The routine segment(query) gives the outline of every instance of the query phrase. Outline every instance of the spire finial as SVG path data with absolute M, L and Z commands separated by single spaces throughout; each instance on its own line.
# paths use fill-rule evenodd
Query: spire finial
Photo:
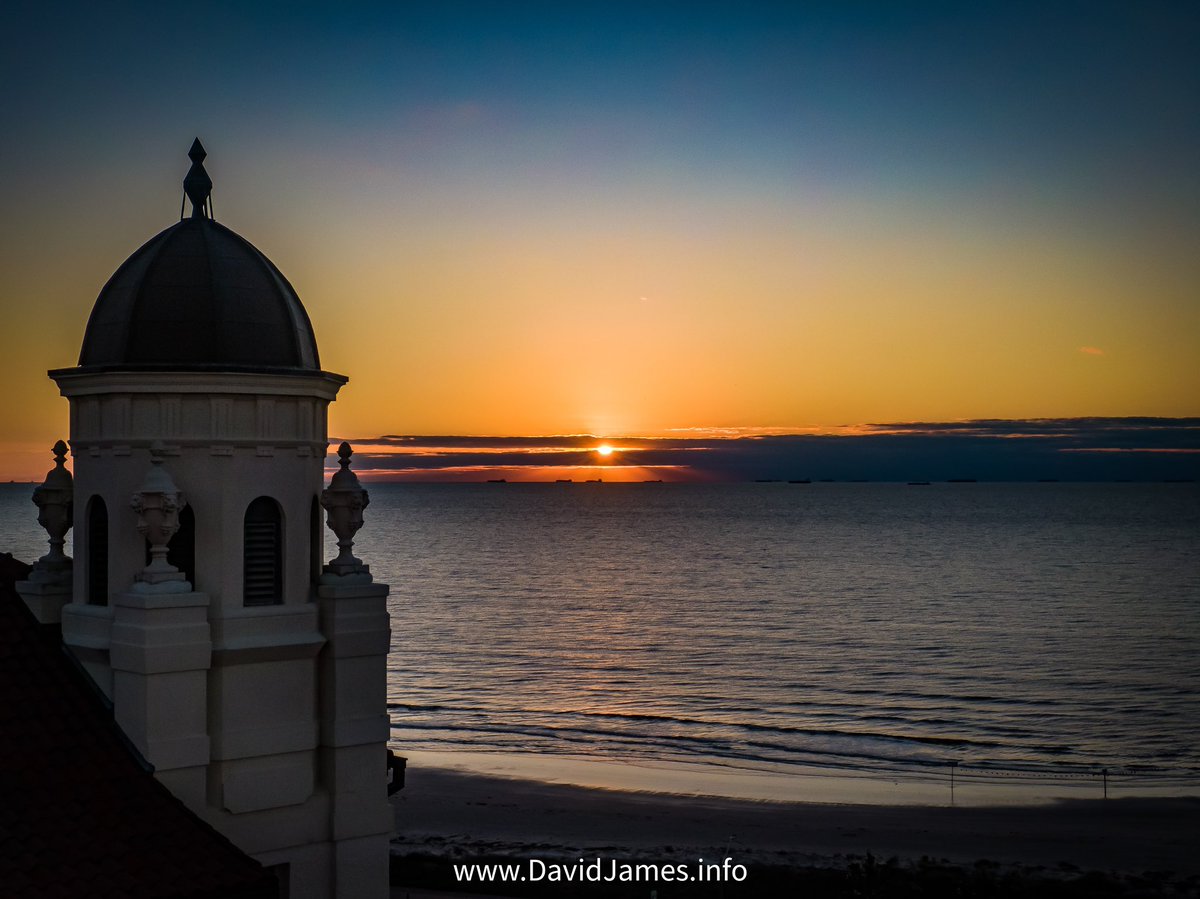
M 193 163 L 183 182 L 185 194 L 192 204 L 192 218 L 212 218 L 210 196 L 213 184 L 202 163 L 207 155 L 198 137 L 194 141 L 188 154 Z

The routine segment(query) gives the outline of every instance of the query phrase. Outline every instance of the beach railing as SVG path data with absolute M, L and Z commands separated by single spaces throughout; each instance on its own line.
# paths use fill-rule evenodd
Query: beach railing
M 945 763 L 948 770 L 947 777 L 951 806 L 955 803 L 955 790 L 966 782 L 982 784 L 1013 783 L 1045 784 L 1060 783 L 1066 785 L 1088 782 L 1096 783 L 1104 800 L 1109 798 L 1110 786 L 1126 786 L 1136 793 L 1150 787 L 1167 789 L 1193 785 L 1200 793 L 1200 771 L 1182 771 L 1147 770 L 1136 766 L 1106 766 L 1094 769 L 1055 770 L 1015 768 L 1005 768 L 989 765 L 974 765 L 951 759 Z

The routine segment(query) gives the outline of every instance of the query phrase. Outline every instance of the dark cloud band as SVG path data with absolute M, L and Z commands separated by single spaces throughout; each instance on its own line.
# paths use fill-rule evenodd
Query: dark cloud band
M 508 471 L 535 479 L 543 471 L 547 478 L 566 469 L 610 470 L 614 476 L 632 470 L 676 480 L 834 479 L 891 481 L 969 479 L 984 480 L 1193 480 L 1200 477 L 1200 418 L 1085 418 L 878 423 L 824 434 L 805 433 L 699 436 L 693 430 L 680 437 L 603 438 L 618 450 L 606 460 L 594 451 L 603 440 L 592 435 L 514 436 L 418 436 L 396 435 L 353 440 L 361 465 L 375 476 L 461 479 L 463 472 Z

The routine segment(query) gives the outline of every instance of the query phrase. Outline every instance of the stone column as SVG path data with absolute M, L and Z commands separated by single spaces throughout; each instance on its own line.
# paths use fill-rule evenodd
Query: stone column
M 319 657 L 319 726 L 322 777 L 330 792 L 330 834 L 333 845 L 335 896 L 385 899 L 388 894 L 388 863 L 392 816 L 387 797 L 387 743 L 391 726 L 387 711 L 387 654 L 390 647 L 390 621 L 386 603 L 388 585 L 374 583 L 367 566 L 352 555 L 352 537 L 362 527 L 362 513 L 370 499 L 350 467 L 352 450 L 345 442 L 339 447 L 340 467 L 322 495 L 328 525 L 338 538 L 339 555 L 325 567 L 317 591 L 320 627 L 327 641 Z
M 35 563 L 28 579 L 15 585 L 17 591 L 41 624 L 56 626 L 61 625 L 62 608 L 72 600 L 72 560 L 64 554 L 65 537 L 73 522 L 73 477 L 65 466 L 65 457 L 69 447 L 59 439 L 52 448 L 55 464 L 42 483 L 33 492 L 32 500 L 39 508 L 38 522 L 49 534 L 49 552 Z

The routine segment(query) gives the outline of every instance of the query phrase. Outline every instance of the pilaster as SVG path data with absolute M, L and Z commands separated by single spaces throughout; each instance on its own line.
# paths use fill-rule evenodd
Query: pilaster
M 352 574 L 343 578 L 326 574 L 317 590 L 320 626 L 327 642 L 319 657 L 319 718 L 322 779 L 331 796 L 330 836 L 334 844 L 335 896 L 386 897 L 388 845 L 392 824 L 391 810 L 387 800 L 387 741 L 391 730 L 386 701 L 387 655 L 390 645 L 390 621 L 386 605 L 388 585 L 366 582 Z
M 205 766 L 209 760 L 207 681 L 212 649 L 208 619 L 209 596 L 196 592 L 156 592 L 150 588 L 115 595 L 110 643 L 114 712 L 119 725 L 157 772 Z M 185 801 L 203 803 L 202 795 L 183 797 Z

